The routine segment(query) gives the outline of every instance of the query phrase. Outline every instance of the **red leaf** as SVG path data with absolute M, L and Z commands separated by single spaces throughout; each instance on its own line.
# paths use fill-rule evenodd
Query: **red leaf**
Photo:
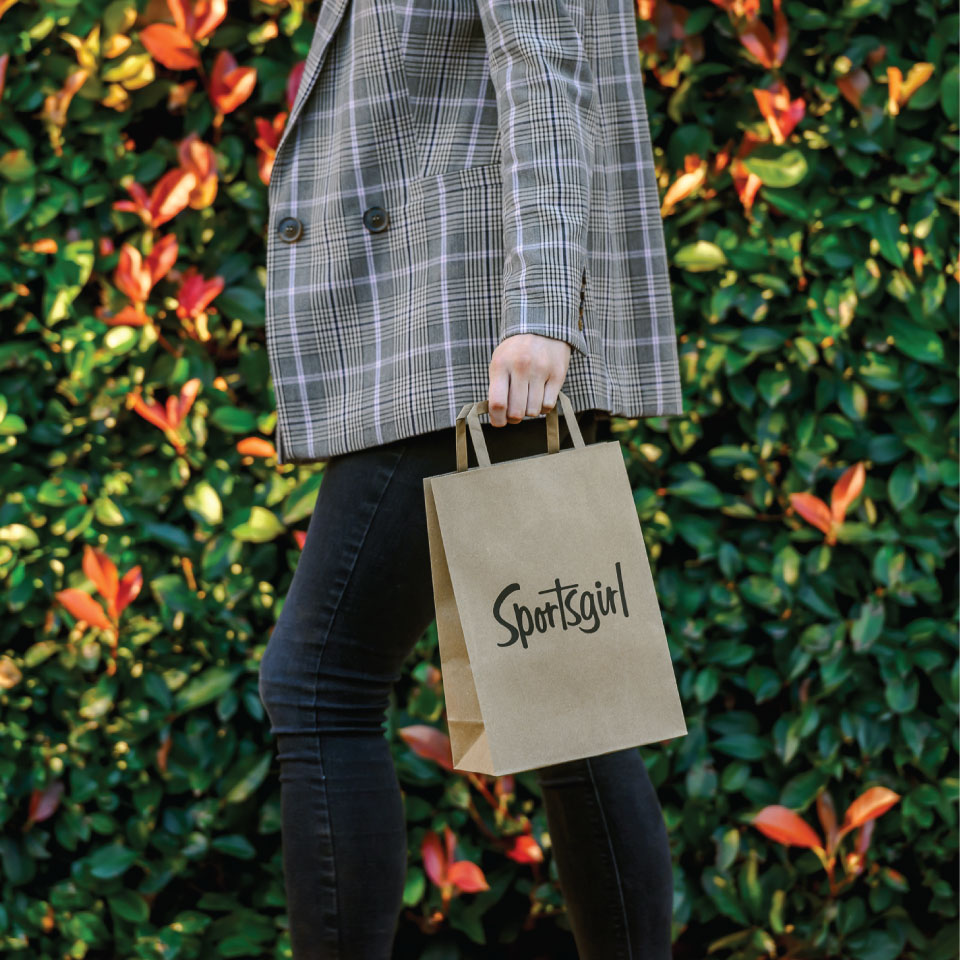
M 421 855 L 426 873 L 437 886 L 444 886 L 447 882 L 447 861 L 438 834 L 432 830 L 425 832 L 421 845 Z
M 837 833 L 838 829 L 835 808 L 832 796 L 827 789 L 823 789 L 818 792 L 816 800 L 817 813 L 826 838 L 827 850 L 831 852 L 835 849 L 838 838 Z
M 30 800 L 28 814 L 28 824 L 45 821 L 57 810 L 64 790 L 63 780 L 55 780 L 42 790 L 33 790 Z
M 852 802 L 846 811 L 843 824 L 840 833 L 841 835 L 873 819 L 877 818 L 887 811 L 899 801 L 900 795 L 883 786 L 875 786 L 867 790 Z
M 104 629 L 111 629 L 112 625 L 101 607 L 90 595 L 79 589 L 70 588 L 56 592 L 55 597 L 76 620 L 81 620 L 93 626 Z
M 793 845 L 815 849 L 822 849 L 820 837 L 802 818 L 785 806 L 779 805 L 769 805 L 761 810 L 754 818 L 752 822 L 764 835 L 777 842 L 786 845 Z
M 453 771 L 452 756 L 449 738 L 446 734 L 434 727 L 427 725 L 416 724 L 397 729 L 399 734 L 417 755 L 433 761 L 447 770 Z
M 454 862 L 450 867 L 448 873 L 448 881 L 464 892 L 478 892 L 490 888 L 480 867 L 468 860 Z
M 870 819 L 857 830 L 855 844 L 855 850 L 861 857 L 865 854 L 869 847 L 873 831 L 877 822 L 876 819 Z
M 295 64 L 288 76 L 286 87 L 286 99 L 288 112 L 292 108 L 303 74 L 306 62 L 305 59 Z
M 512 844 L 506 852 L 507 856 L 517 862 L 524 863 L 542 862 L 544 858 L 542 849 L 533 837 L 527 833 L 515 837 Z

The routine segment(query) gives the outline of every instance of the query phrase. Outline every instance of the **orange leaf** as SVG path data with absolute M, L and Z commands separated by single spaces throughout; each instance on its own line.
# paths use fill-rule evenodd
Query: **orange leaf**
M 850 505 L 859 495 L 863 489 L 865 481 L 865 469 L 862 462 L 857 462 L 846 469 L 835 484 L 831 492 L 831 514 L 835 522 L 841 523 Z
M 490 888 L 480 867 L 468 860 L 454 862 L 450 866 L 448 872 L 448 881 L 464 892 L 478 892 Z
M 827 534 L 832 533 L 832 522 L 830 510 L 822 500 L 814 495 L 807 493 L 800 492 L 789 494 L 790 503 L 794 510 L 809 523 Z
M 140 30 L 138 38 L 153 58 L 169 69 L 178 70 L 196 68 L 200 66 L 200 59 L 194 47 L 192 39 L 183 31 L 174 25 L 162 23 L 154 23 Z
M 799 846 L 815 849 L 822 849 L 820 837 L 813 828 L 793 811 L 783 805 L 770 805 L 763 808 L 752 820 L 752 824 L 766 836 L 781 844 Z
M 397 729 L 398 734 L 417 755 L 433 761 L 445 769 L 453 771 L 451 748 L 448 735 L 436 728 L 425 724 L 416 724 Z
M 143 578 L 140 564 L 136 565 L 126 572 L 119 582 L 116 603 L 118 614 L 124 610 L 136 597 L 142 588 Z
M 272 443 L 260 437 L 248 437 L 239 441 L 236 445 L 237 450 L 241 455 L 268 458 L 276 457 L 276 451 Z
M 887 67 L 888 87 L 888 112 L 892 115 L 898 115 L 899 111 L 902 79 L 903 79 L 901 70 L 898 67 L 892 66 Z
M 195 377 L 189 380 L 182 386 L 179 397 L 179 418 L 178 422 L 182 422 L 190 410 L 202 384 L 202 379 Z
M 153 188 L 151 195 L 152 226 L 156 227 L 172 219 L 188 206 L 191 194 L 197 185 L 197 178 L 193 172 L 180 168 L 175 168 L 163 176 Z
M 175 234 L 171 233 L 164 236 L 155 243 L 150 253 L 146 258 L 145 263 L 150 275 L 151 285 L 154 285 L 168 273 L 176 263 L 179 251 L 177 239 Z
M 252 93 L 257 79 L 255 68 L 238 66 L 234 57 L 224 48 L 217 56 L 210 76 L 209 96 L 220 114 L 230 113 L 247 100 Z
M 705 182 L 707 170 L 707 163 L 695 155 L 689 155 L 685 160 L 685 172 L 670 186 L 665 194 L 661 210 L 661 216 L 666 217 L 672 213 L 677 203 L 689 196 Z
M 507 850 L 506 855 L 517 862 L 524 863 L 542 862 L 544 858 L 542 849 L 533 837 L 528 834 L 523 834 L 514 838 L 512 845 Z
M 133 402 L 132 409 L 149 422 L 161 429 L 165 431 L 170 429 L 171 425 L 167 417 L 163 406 L 156 402 L 146 403 L 141 396 L 137 395 Z
M 861 105 L 861 98 L 871 84 L 870 76 L 864 69 L 858 68 L 837 80 L 837 86 L 843 96 L 854 106 L 859 109 Z
M 79 589 L 69 588 L 56 592 L 55 597 L 75 619 L 83 621 L 93 626 L 103 629 L 111 629 L 112 625 L 101 607 L 90 595 Z
M 124 243 L 120 252 L 114 274 L 114 284 L 129 298 L 136 303 L 141 303 L 147 300 L 153 285 L 149 270 L 144 263 L 143 258 L 139 250 L 129 243 Z
M 899 105 L 904 105 L 913 95 L 917 90 L 927 82 L 934 72 L 934 64 L 926 62 L 920 62 L 913 65 L 908 72 L 906 79 L 902 83 L 898 97 Z
M 118 572 L 114 563 L 105 553 L 86 544 L 84 548 L 82 563 L 82 570 L 93 583 L 100 594 L 110 605 L 116 601 L 118 586 Z
M 206 38 L 223 21 L 227 12 L 226 0 L 197 0 L 192 10 L 186 0 L 169 0 L 168 5 L 178 26 L 196 40 Z
M 875 786 L 867 790 L 852 802 L 846 811 L 843 824 L 840 833 L 841 835 L 867 822 L 880 816 L 887 811 L 899 801 L 900 795 L 883 786 Z

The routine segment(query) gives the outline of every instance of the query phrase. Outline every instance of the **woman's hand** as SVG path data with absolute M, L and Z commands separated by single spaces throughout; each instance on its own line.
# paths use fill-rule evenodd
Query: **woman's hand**
M 490 381 L 487 400 L 490 424 L 496 427 L 519 422 L 526 416 L 536 416 L 555 407 L 558 395 L 566 376 L 572 347 L 565 341 L 535 334 L 517 334 L 506 338 L 495 349 L 489 367 Z

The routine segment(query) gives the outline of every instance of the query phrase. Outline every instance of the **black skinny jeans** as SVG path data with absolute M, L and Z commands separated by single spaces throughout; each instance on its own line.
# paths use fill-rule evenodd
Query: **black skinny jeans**
M 260 666 L 259 691 L 277 741 L 281 785 L 283 870 L 294 960 L 388 960 L 398 922 L 407 861 L 407 843 L 401 792 L 383 725 L 392 685 L 400 678 L 405 659 L 435 617 L 422 478 L 457 469 L 454 427 L 332 458 L 327 464 L 302 555 Z M 536 772 L 569 920 L 581 960 L 667 960 L 671 956 L 672 864 L 661 808 L 637 747 L 541 768 Z M 546 451 L 546 424 L 541 416 L 501 427 L 482 425 L 492 463 Z M 585 443 L 597 441 L 597 422 L 590 411 L 577 415 Z M 561 447 L 572 446 L 561 410 L 559 416 Z M 470 467 L 477 466 L 472 443 L 468 441 Z

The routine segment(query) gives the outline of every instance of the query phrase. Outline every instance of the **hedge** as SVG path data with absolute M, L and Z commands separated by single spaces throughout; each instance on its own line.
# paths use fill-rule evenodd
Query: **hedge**
M 957 611 L 958 14 L 941 0 L 833 0 L 814 6 L 792 0 L 638 0 L 637 23 L 672 269 L 687 411 L 684 417 L 613 421 L 632 480 L 689 725 L 686 737 L 640 748 L 660 794 L 675 859 L 675 956 L 946 960 L 957 955 L 958 644 Z M 311 40 L 317 5 L 295 0 L 188 6 L 129 0 L 0 0 L 0 436 L 0 571 L 5 615 L 0 625 L 1 945 L 11 955 L 35 958 L 290 957 L 280 856 L 278 764 L 257 688 L 258 664 L 291 578 L 324 468 L 277 464 L 271 440 L 276 422 L 264 337 L 264 235 L 271 159 Z M 533 775 L 491 778 L 449 769 L 435 628 L 425 633 L 394 696 L 387 726 L 405 796 L 411 853 L 396 955 L 428 959 L 575 956 Z M 472 862 L 486 889 L 463 890 L 442 871 L 446 858 Z

